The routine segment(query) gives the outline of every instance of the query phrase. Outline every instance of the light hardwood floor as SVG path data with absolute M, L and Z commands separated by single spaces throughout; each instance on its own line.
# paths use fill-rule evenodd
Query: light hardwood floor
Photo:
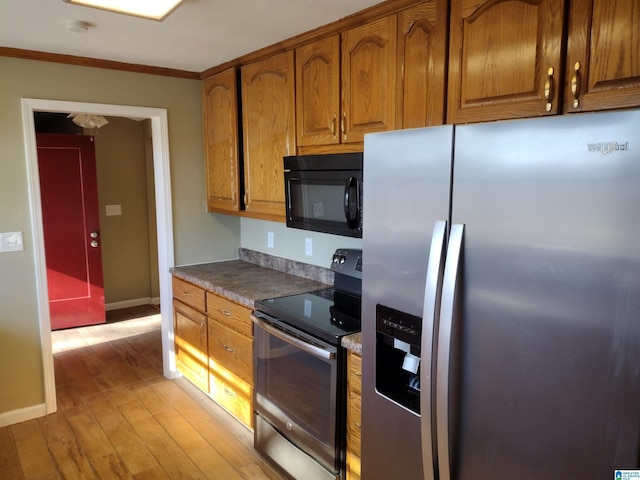
M 162 376 L 160 326 L 160 319 L 158 314 L 122 321 L 112 312 L 108 324 L 52 332 L 58 408 L 57 413 L 0 429 L 0 479 L 14 480 L 27 479 L 165 479 L 278 480 L 282 479 L 253 449 L 252 433 L 239 423 L 186 380 L 168 380 Z

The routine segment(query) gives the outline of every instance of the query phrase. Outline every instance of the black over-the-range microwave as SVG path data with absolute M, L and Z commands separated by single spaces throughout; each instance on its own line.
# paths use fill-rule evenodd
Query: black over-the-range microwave
M 288 156 L 284 158 L 285 193 L 286 199 L 286 223 L 288 227 L 359 238 L 362 238 L 362 211 L 363 153 L 354 153 Z

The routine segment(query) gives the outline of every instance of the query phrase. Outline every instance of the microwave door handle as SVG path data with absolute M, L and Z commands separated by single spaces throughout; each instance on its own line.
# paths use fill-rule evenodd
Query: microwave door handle
M 353 217 L 350 216 L 350 200 L 351 192 L 357 185 L 357 179 L 351 175 L 347 180 L 345 185 L 344 196 L 344 208 L 345 216 L 348 228 L 353 229 L 357 227 L 357 217 L 358 213 L 356 208 L 355 216 Z

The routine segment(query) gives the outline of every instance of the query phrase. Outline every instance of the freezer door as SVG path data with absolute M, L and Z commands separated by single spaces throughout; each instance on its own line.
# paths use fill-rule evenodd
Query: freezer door
M 612 479 L 614 469 L 639 469 L 640 401 L 640 111 L 626 111 L 463 126 L 456 129 L 452 214 L 452 225 L 464 224 L 460 279 L 450 340 L 452 367 L 448 370 L 449 434 L 449 462 L 451 478 L 458 480 L 568 479 Z
M 432 345 L 421 345 L 419 329 L 430 331 L 433 327 L 432 319 L 423 319 L 424 296 L 429 254 L 435 224 L 440 231 L 448 222 L 453 130 L 452 126 L 437 127 L 365 135 L 364 172 L 362 342 L 363 375 L 362 388 L 362 478 L 369 480 L 387 480 L 393 478 L 408 480 L 433 479 L 433 468 L 423 474 L 422 465 L 424 450 L 427 464 L 433 464 L 433 446 L 428 438 L 421 439 L 421 418 L 431 419 L 430 387 L 417 380 L 426 376 L 429 381 L 432 366 L 431 355 Z M 445 238 L 443 232 L 435 237 Z M 426 405 L 419 397 L 426 397 Z M 419 356 L 419 369 L 415 370 Z M 401 323 L 404 331 L 397 327 Z

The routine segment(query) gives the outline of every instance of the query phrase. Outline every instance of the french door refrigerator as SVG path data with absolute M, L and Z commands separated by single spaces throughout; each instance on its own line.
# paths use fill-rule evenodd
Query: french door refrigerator
M 376 133 L 365 136 L 362 332 L 363 341 L 362 426 L 362 480 L 417 479 L 462 480 L 562 480 L 614 478 L 614 469 L 639 470 L 640 446 L 640 111 L 621 111 Z

